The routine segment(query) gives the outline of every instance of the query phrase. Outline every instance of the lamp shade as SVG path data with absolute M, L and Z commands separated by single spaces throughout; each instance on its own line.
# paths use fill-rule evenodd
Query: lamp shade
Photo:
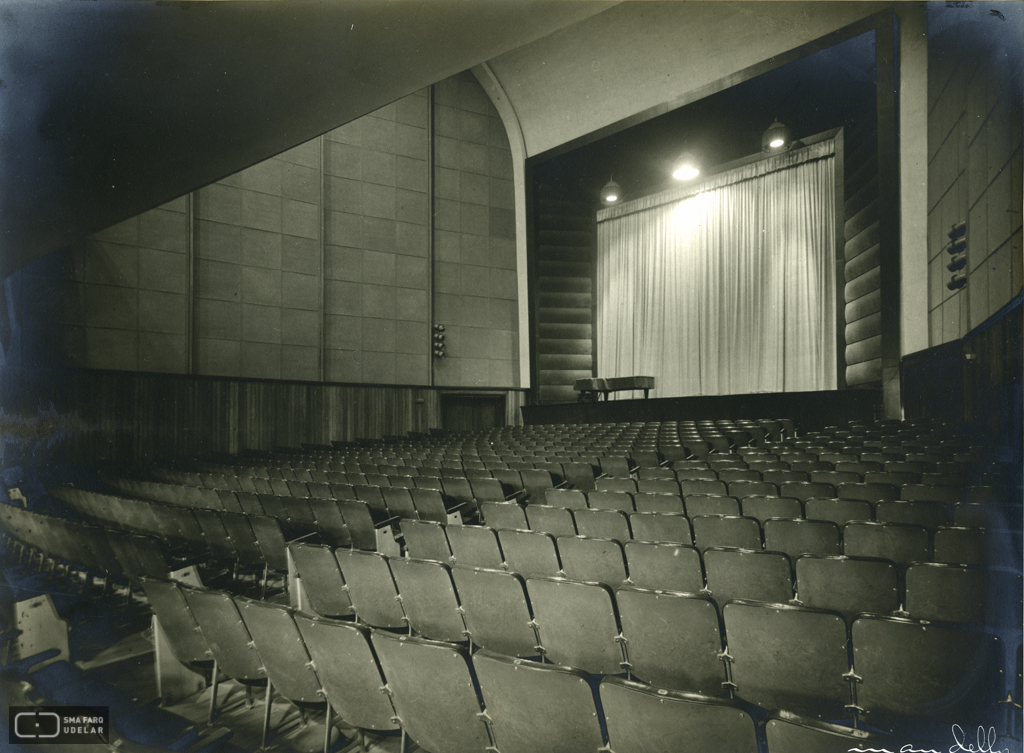
M 621 197 L 621 188 L 613 179 L 608 182 L 601 191 L 601 199 L 604 204 L 613 204 L 618 202 Z
M 780 151 L 789 147 L 791 143 L 791 135 L 789 129 L 779 121 L 775 121 L 762 135 L 762 151 Z
M 676 160 L 673 165 L 673 177 L 678 180 L 689 180 L 695 178 L 700 172 L 698 164 L 692 153 L 688 151 L 683 151 Z

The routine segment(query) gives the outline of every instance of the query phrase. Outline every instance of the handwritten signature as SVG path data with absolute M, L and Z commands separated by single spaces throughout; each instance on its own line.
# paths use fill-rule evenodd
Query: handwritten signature
M 967 742 L 967 736 L 962 727 L 955 723 L 950 729 L 955 743 L 948 748 L 948 753 L 1010 753 L 1008 748 L 998 749 L 994 747 L 997 737 L 994 727 L 985 728 L 979 726 L 974 744 Z M 883 748 L 882 749 L 855 747 L 849 749 L 849 753 L 945 753 L 940 750 L 915 748 L 912 744 L 903 745 L 898 752 Z

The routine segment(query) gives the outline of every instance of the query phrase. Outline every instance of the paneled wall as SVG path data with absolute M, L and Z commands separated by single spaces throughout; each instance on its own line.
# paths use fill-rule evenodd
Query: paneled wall
M 294 381 L 508 389 L 518 387 L 518 302 L 512 161 L 505 129 L 490 100 L 471 74 L 464 73 L 436 84 L 433 99 L 426 88 L 311 141 L 102 232 L 23 271 L 36 288 L 52 288 L 43 306 L 31 303 L 35 334 L 48 345 L 36 351 L 36 363 L 100 369 Z M 447 359 L 433 359 L 430 348 L 432 322 L 446 325 Z
M 997 14 L 987 14 L 980 20 L 965 7 L 962 22 L 938 33 L 929 41 L 928 198 L 929 341 L 933 346 L 961 338 L 1010 301 L 1022 288 L 1022 111 L 1019 28 L 1007 28 L 1020 20 L 1017 12 L 1000 21 Z M 952 273 L 945 268 L 950 256 L 944 251 L 951 226 L 966 220 L 968 229 L 968 283 L 957 292 L 946 288 Z

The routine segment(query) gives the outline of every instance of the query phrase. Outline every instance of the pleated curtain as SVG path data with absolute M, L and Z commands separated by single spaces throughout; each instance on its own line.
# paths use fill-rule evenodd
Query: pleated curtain
M 834 144 L 831 140 L 716 175 L 694 188 L 678 189 L 601 211 L 598 216 L 597 307 L 597 376 L 653 375 L 657 378 L 656 397 L 834 389 L 836 384 Z

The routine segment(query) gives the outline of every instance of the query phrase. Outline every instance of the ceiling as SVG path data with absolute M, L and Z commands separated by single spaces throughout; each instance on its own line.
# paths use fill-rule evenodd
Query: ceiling
M 176 0 L 1 0 L 0 5 L 0 236 L 0 278 L 47 252 L 270 157 L 421 88 L 614 6 L 607 2 L 540 0 L 473 1 L 469 0 L 289 0 L 285 2 L 183 2 Z
M 693 153 L 706 174 L 716 166 L 760 152 L 762 132 L 777 118 L 787 125 L 795 138 L 811 136 L 840 126 L 851 127 L 864 115 L 872 116 L 875 93 L 875 55 L 874 32 L 867 32 L 742 82 L 704 98 L 535 165 L 535 179 L 596 202 L 601 189 L 612 176 L 621 187 L 625 201 L 662 190 L 675 182 L 670 177 L 672 163 L 683 149 Z

